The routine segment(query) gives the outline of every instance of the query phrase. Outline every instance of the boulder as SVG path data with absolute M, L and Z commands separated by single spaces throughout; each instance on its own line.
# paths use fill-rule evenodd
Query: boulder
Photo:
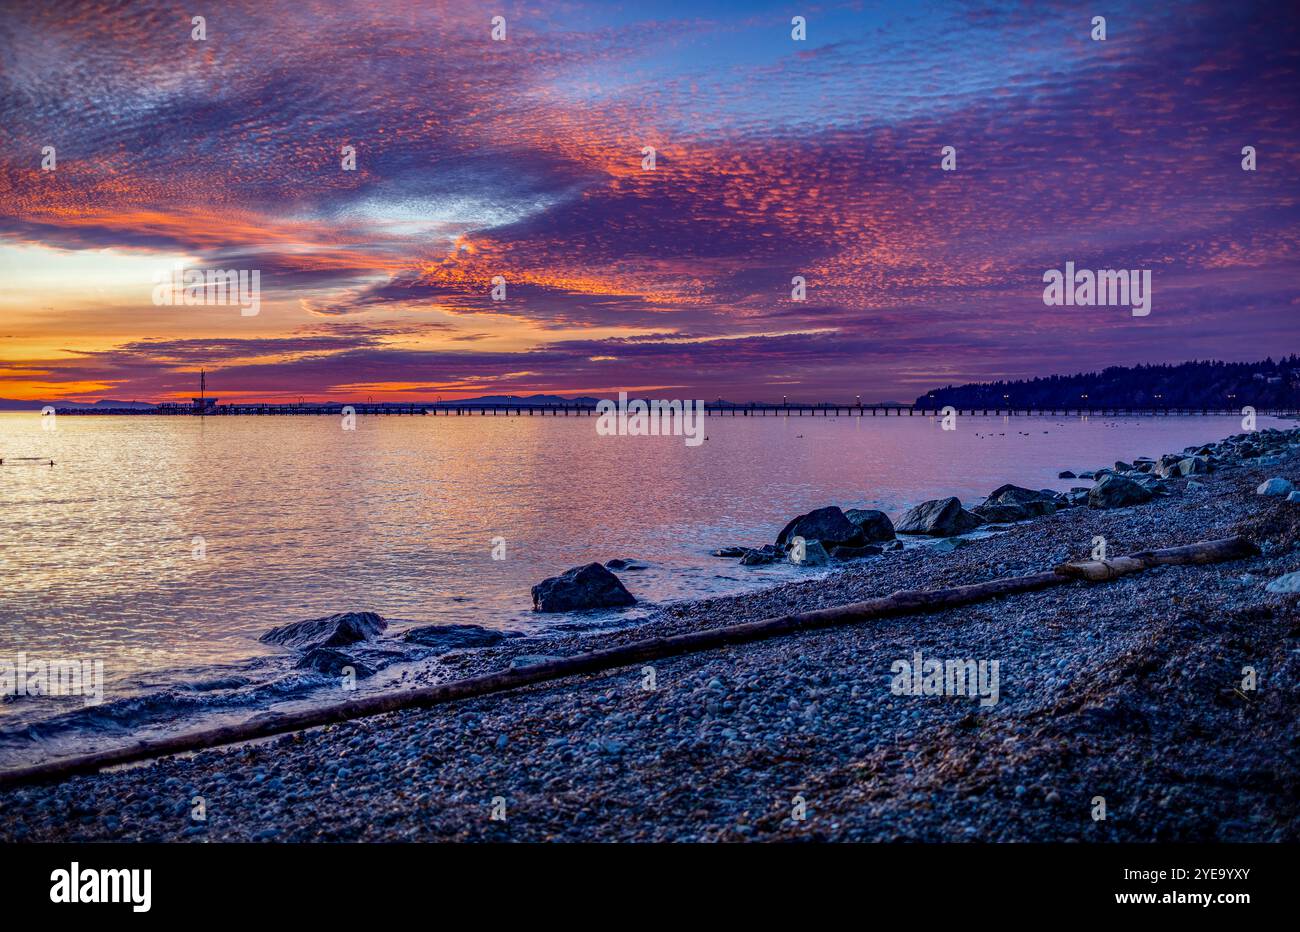
M 844 513 L 848 520 L 856 526 L 861 531 L 864 542 L 869 543 L 885 542 L 895 539 L 896 534 L 894 526 L 890 518 L 883 511 L 864 509 L 850 509 Z
M 496 630 L 473 624 L 443 624 L 426 626 L 411 629 L 405 632 L 402 637 L 405 642 L 447 650 L 492 646 L 501 642 L 507 638 L 522 637 L 521 632 Z
M 1121 461 L 1116 461 L 1114 465 L 1114 470 L 1120 473 L 1129 472 L 1134 470 L 1134 465 Z
M 776 547 L 781 550 L 787 549 L 791 537 L 800 536 L 809 542 L 819 540 L 826 549 L 841 545 L 858 546 L 865 543 L 862 531 L 848 519 L 838 506 L 827 506 L 797 517 L 788 523 L 776 538 Z
M 308 669 L 327 675 L 342 675 L 346 668 L 350 668 L 357 679 L 369 677 L 376 672 L 374 668 L 336 649 L 328 647 L 315 647 L 308 651 L 294 666 L 298 669 Z
M 1161 456 L 1153 468 L 1154 475 L 1160 478 L 1170 478 L 1182 475 L 1179 464 L 1188 457 L 1182 454 L 1166 454 Z
M 1202 474 L 1211 472 L 1211 464 L 1208 456 L 1200 455 L 1196 455 L 1180 460 L 1175 468 L 1177 476 L 1189 476 L 1195 474 Z
M 1004 522 L 1017 521 L 1054 513 L 1057 508 L 1058 498 L 1057 493 L 1050 491 L 1036 491 L 1008 484 L 997 489 L 981 504 L 971 510 L 986 521 Z
M 1144 503 L 1152 498 L 1153 493 L 1140 483 L 1117 475 L 1108 475 L 1089 491 L 1088 498 L 1089 507 L 1099 509 L 1109 509 Z
M 370 612 L 347 612 L 316 619 L 292 623 L 272 629 L 260 637 L 260 641 L 303 650 L 321 647 L 338 647 L 371 639 L 387 628 L 387 622 L 377 614 Z
M 954 496 L 944 499 L 927 501 L 908 510 L 902 517 L 896 527 L 898 533 L 914 534 L 947 537 L 968 532 L 984 522 L 981 518 L 963 508 L 959 499 Z
M 1034 516 L 1025 508 L 1015 504 L 982 504 L 974 507 L 971 511 L 986 522 L 999 523 L 1010 523 L 1029 519 Z
M 1158 479 L 1150 475 L 1140 474 L 1132 477 L 1132 481 L 1136 482 L 1153 495 L 1157 495 L 1166 496 L 1172 494 L 1166 481 Z
M 1290 503 L 1300 503 L 1300 490 L 1294 490 L 1289 492 L 1286 500 Z
M 833 548 L 830 552 L 830 559 L 841 562 L 881 555 L 883 551 L 882 547 L 874 545 L 867 545 L 860 547 L 852 547 L 840 546 Z
M 1078 478 L 1074 472 L 1066 470 L 1058 473 L 1058 479 L 1071 479 Z
M 789 562 L 801 566 L 819 566 L 824 565 L 830 561 L 830 557 L 825 547 L 817 540 L 804 541 L 802 558 L 796 559 L 796 550 L 792 545 L 788 552 Z
M 1277 477 L 1268 480 L 1257 487 L 1256 493 L 1260 495 L 1269 496 L 1288 496 L 1293 489 L 1292 483 L 1284 478 Z
M 591 609 L 621 607 L 635 604 L 636 600 L 615 575 L 599 563 L 594 563 L 572 568 L 559 576 L 549 578 L 532 587 L 534 610 L 542 612 L 561 612 Z

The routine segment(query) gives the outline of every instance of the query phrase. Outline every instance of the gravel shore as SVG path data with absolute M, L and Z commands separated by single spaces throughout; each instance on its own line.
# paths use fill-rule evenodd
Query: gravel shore
M 1172 495 L 1121 510 L 1070 508 L 943 553 L 917 548 L 851 564 L 824 579 L 790 583 L 757 593 L 672 606 L 637 628 L 523 639 L 452 655 L 408 679 L 419 684 L 501 668 L 520 655 L 568 655 L 601 646 L 840 604 L 903 589 L 941 587 L 1043 571 L 1064 560 L 1086 558 L 1099 534 L 1113 555 L 1243 533 L 1263 548 L 1263 556 L 1224 565 L 1160 568 L 1105 584 L 1076 583 L 931 615 L 878 621 L 658 661 L 650 691 L 640 667 L 580 677 L 423 711 L 400 713 L 63 782 L 0 792 L 0 839 L 40 841 L 736 840 L 997 841 L 1300 841 L 1300 612 L 1296 595 L 1268 593 L 1269 580 L 1300 569 L 1300 503 L 1254 493 L 1271 476 L 1300 480 L 1300 452 L 1265 467 L 1246 465 L 1172 482 Z M 890 665 L 919 651 L 928 658 L 999 661 L 1000 697 L 991 707 L 968 697 L 894 695 Z M 1242 691 L 1244 666 L 1256 670 L 1257 689 Z M 206 819 L 193 819 L 199 796 Z M 801 799 L 807 818 L 792 819 Z M 1103 797 L 1105 820 L 1093 818 Z

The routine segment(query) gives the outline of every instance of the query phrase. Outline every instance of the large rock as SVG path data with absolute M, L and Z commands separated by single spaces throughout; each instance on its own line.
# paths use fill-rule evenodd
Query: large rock
M 473 624 L 445 624 L 425 626 L 411 629 L 404 633 L 403 640 L 407 642 L 449 651 L 453 650 L 491 646 L 499 643 L 506 639 L 523 636 L 521 632 L 496 630 Z
M 1271 478 L 1257 487 L 1256 494 L 1267 496 L 1287 496 L 1293 490 L 1293 486 L 1291 482 L 1283 478 Z
M 984 502 L 971 510 L 987 522 L 1006 522 L 1019 521 L 1054 513 L 1058 506 L 1059 499 L 1056 493 L 1051 491 L 1036 491 L 1008 484 L 997 488 Z
M 893 540 L 896 535 L 894 526 L 889 516 L 880 510 L 858 509 L 850 509 L 845 512 L 845 517 L 861 531 L 865 543 L 875 543 Z
M 830 561 L 830 557 L 825 547 L 817 540 L 805 541 L 802 555 L 798 554 L 796 549 L 792 546 L 788 552 L 789 562 L 802 566 L 819 566 L 824 565 Z
M 846 547 L 842 546 L 833 548 L 830 552 L 830 559 L 841 562 L 881 555 L 883 551 L 882 547 L 877 545 L 866 545 L 861 547 Z
M 367 664 L 357 660 L 343 652 L 330 647 L 316 647 L 307 652 L 295 666 L 299 669 L 309 669 L 327 675 L 341 675 L 350 668 L 354 676 L 359 679 L 368 677 L 376 673 L 375 669 Z
M 1116 475 L 1108 475 L 1090 490 L 1088 497 L 1088 507 L 1099 509 L 1110 509 L 1143 503 L 1151 499 L 1153 493 L 1138 482 Z
M 982 504 L 974 507 L 971 511 L 986 522 L 993 523 L 1007 523 L 1025 520 L 1036 516 L 1023 506 L 1015 504 Z
M 1209 473 L 1212 469 L 1210 458 L 1204 455 L 1196 455 L 1180 460 L 1175 468 L 1175 475 L 1182 476 Z
M 1160 478 L 1176 478 L 1182 475 L 1180 464 L 1187 458 L 1184 454 L 1166 454 L 1161 456 L 1153 468 L 1154 474 Z
M 292 623 L 272 629 L 260 637 L 260 641 L 303 650 L 321 647 L 339 647 L 371 639 L 387 628 L 387 622 L 380 616 L 371 612 L 347 612 L 316 619 Z
M 791 538 L 798 536 L 809 542 L 817 540 L 828 550 L 835 546 L 858 546 L 864 543 L 863 534 L 857 525 L 850 521 L 838 506 L 827 506 L 797 517 L 789 522 L 776 538 L 776 547 L 780 550 L 787 549 Z
M 983 523 L 981 518 L 963 508 L 959 499 L 954 497 L 944 499 L 927 501 L 908 510 L 901 518 L 896 527 L 896 531 L 901 534 L 921 534 L 933 536 L 947 537 L 967 532 Z
M 542 612 L 561 612 L 590 609 L 620 607 L 634 604 L 636 600 L 615 575 L 599 563 L 594 563 L 572 568 L 559 576 L 549 578 L 532 587 L 534 610 Z

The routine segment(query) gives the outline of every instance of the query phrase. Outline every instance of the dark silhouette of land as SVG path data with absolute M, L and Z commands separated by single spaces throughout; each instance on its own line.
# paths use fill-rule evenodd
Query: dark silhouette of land
M 1185 408 L 1232 409 L 1247 405 L 1259 408 L 1293 408 L 1300 404 L 1300 358 L 1294 354 L 1274 362 L 1271 357 L 1261 362 L 1239 363 L 1196 361 L 1173 365 L 1142 365 L 1131 367 L 1110 367 L 1098 372 L 1040 378 L 1024 381 L 976 383 L 937 389 L 917 397 L 916 406 L 931 409 L 936 407 L 1040 409 L 1063 408 Z

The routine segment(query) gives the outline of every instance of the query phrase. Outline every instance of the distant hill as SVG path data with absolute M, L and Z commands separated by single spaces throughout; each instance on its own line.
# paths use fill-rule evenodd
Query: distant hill
M 1293 355 L 1274 361 L 1270 358 L 1255 363 L 1189 362 L 1173 365 L 1142 365 L 1131 367 L 1111 367 L 1098 372 L 1053 376 L 1028 380 L 969 384 L 936 389 L 917 397 L 916 405 L 928 408 L 949 405 L 960 408 L 1002 407 L 1047 408 L 1079 405 L 1085 394 L 1087 406 L 1102 407 L 1235 408 L 1241 406 L 1300 406 L 1300 357 Z
M 38 411 L 47 405 L 57 408 L 85 409 L 102 408 L 151 408 L 155 406 L 151 403 L 143 402 L 102 399 L 92 403 L 85 403 L 65 401 L 41 401 L 9 399 L 0 398 L 0 410 L 13 411 Z

